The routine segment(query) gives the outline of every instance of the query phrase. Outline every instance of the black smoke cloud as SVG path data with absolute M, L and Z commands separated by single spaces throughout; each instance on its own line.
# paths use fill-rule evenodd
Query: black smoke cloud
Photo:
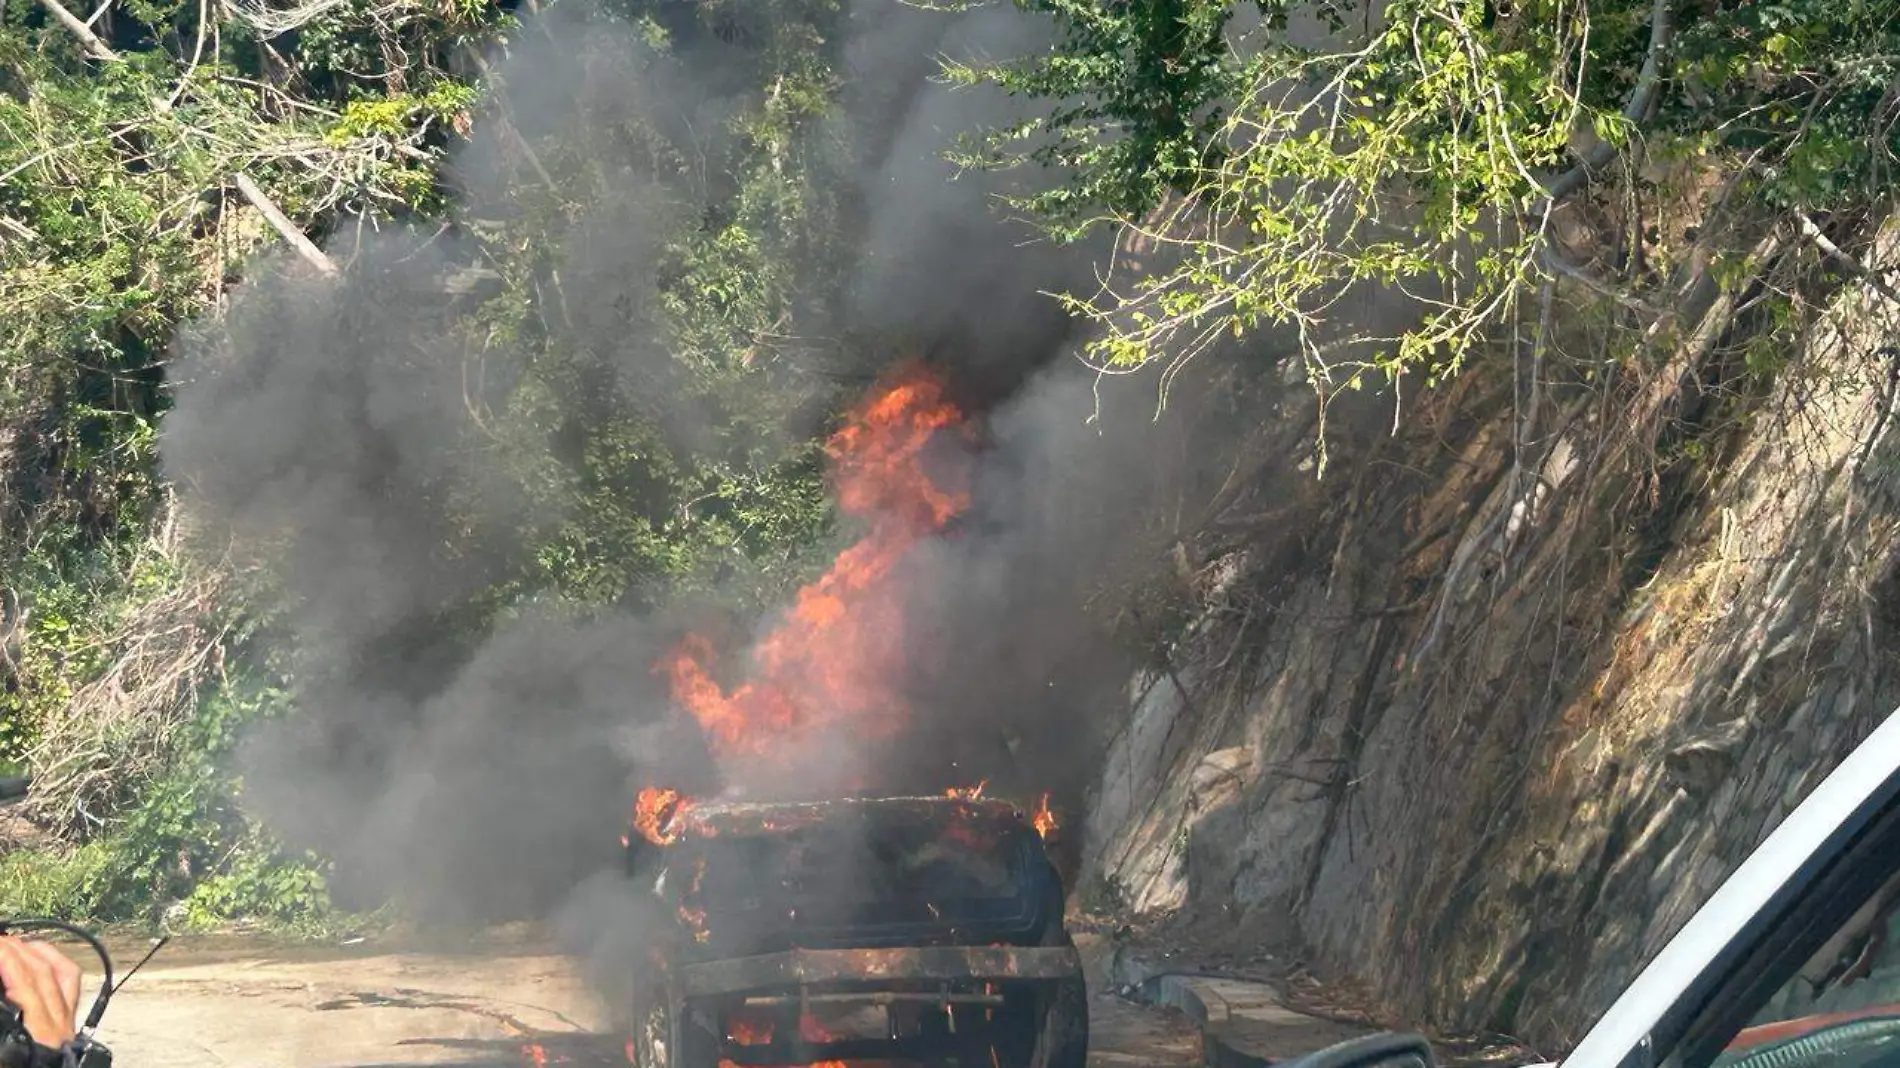
M 1001 100 L 993 94 L 949 89 L 935 80 L 939 57 L 1009 57 L 1033 50 L 1047 42 L 1050 28 L 1003 5 L 980 8 L 958 19 L 918 17 L 902 5 L 870 0 L 855 7 L 862 29 L 847 49 L 849 116 L 857 121 L 853 139 L 864 146 L 867 163 L 861 197 L 864 251 L 850 296 L 850 317 L 859 330 L 907 332 L 957 366 L 964 386 L 989 401 L 1021 386 L 1027 374 L 1048 364 L 1069 325 L 1059 306 L 1044 294 L 1052 288 L 1086 288 L 1097 248 L 1065 249 L 1032 239 L 1026 228 L 1001 222 L 999 197 L 1060 176 L 1022 172 L 999 175 L 960 171 L 943 155 L 960 137 L 1025 117 L 1034 103 Z
M 165 427 L 164 453 L 192 513 L 227 532 L 239 557 L 264 562 L 285 607 L 303 714 L 259 732 L 245 752 L 247 799 L 286 840 L 333 855 L 344 899 L 365 902 L 392 895 L 445 920 L 517 914 L 559 894 L 579 865 L 598 865 L 618 836 L 618 799 L 629 768 L 619 734 L 664 705 L 647 672 L 628 669 L 628 657 L 654 645 L 643 624 L 622 618 L 587 618 L 547 606 L 521 605 L 485 636 L 457 616 L 521 564 L 522 532 L 541 520 L 471 416 L 466 359 L 438 283 L 462 258 L 452 244 L 398 235 L 366 238 L 348 248 L 349 269 L 334 283 L 269 272 L 248 285 L 219 331 L 192 346 L 194 371 Z M 490 359 L 488 387 L 499 390 L 506 362 Z
M 672 619 L 535 604 L 509 606 L 497 624 L 471 623 L 484 592 L 521 565 L 531 533 L 558 518 L 522 495 L 520 473 L 481 417 L 520 375 L 527 354 L 492 345 L 471 357 L 451 279 L 480 257 L 473 243 L 448 232 L 356 227 L 329 244 L 341 276 L 316 279 L 285 262 L 256 270 L 223 319 L 184 344 L 162 454 L 192 514 L 265 568 L 282 599 L 300 682 L 299 715 L 259 731 L 245 749 L 246 800 L 287 840 L 334 856 L 345 899 L 395 898 L 428 917 L 459 922 L 541 914 L 565 898 L 594 918 L 605 893 L 588 875 L 612 866 L 631 784 L 711 782 L 709 761 L 648 668 L 677 631 Z M 1138 515 L 1159 484 L 1180 474 L 1141 398 L 1111 433 L 1092 423 L 1100 383 L 1069 356 L 1069 326 L 1043 291 L 1087 284 L 1093 250 L 1038 246 L 996 211 L 1005 178 L 958 174 L 941 157 L 956 136 L 1028 105 L 933 83 L 937 54 L 1004 55 L 1039 42 L 1046 28 L 1004 6 L 951 17 L 872 0 L 848 9 L 847 92 L 837 139 L 858 155 L 849 219 L 852 285 L 828 332 L 890 358 L 924 353 L 990 417 L 968 517 L 917 553 L 908 687 L 924 716 L 895 762 L 923 789 L 990 776 L 1023 793 L 1047 788 L 1077 798 L 1127 665 L 1080 606 L 1099 572 L 1154 536 Z M 463 217 L 505 217 L 524 166 L 523 140 L 576 155 L 596 188 L 548 254 L 560 290 L 537 294 L 576 344 L 606 355 L 606 389 L 634 398 L 689 446 L 707 435 L 709 415 L 680 395 L 678 368 L 650 323 L 657 243 L 673 195 L 642 166 L 643 145 L 615 140 L 616 115 L 715 132 L 735 106 L 737 60 L 713 40 L 666 67 L 642 63 L 632 40 L 571 2 L 526 25 L 497 69 L 506 121 L 487 122 L 452 162 Z M 844 377 L 867 382 L 879 369 L 875 358 Z

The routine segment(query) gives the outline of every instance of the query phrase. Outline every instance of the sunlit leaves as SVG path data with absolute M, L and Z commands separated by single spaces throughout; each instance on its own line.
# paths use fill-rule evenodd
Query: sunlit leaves
M 1325 353 L 1352 341 L 1372 342 L 1369 365 L 1455 365 L 1487 326 L 1508 313 L 1532 262 L 1536 228 L 1506 226 L 1539 199 L 1544 178 L 1563 162 L 1572 124 L 1591 117 L 1562 75 L 1579 43 L 1561 33 L 1512 45 L 1485 28 L 1482 6 L 1457 0 L 1401 0 L 1386 7 L 1384 22 L 1336 18 L 1329 42 L 1297 41 L 1272 9 L 1239 43 L 1225 32 L 1238 5 L 1220 3 L 1120 6 L 1087 20 L 1059 5 L 1021 4 L 1055 14 L 1063 42 L 1058 57 L 988 72 L 1008 88 L 1061 100 L 1045 123 L 1009 135 L 1045 146 L 1022 158 L 1070 167 L 1077 177 L 1060 193 L 1022 202 L 1069 235 L 1086 219 L 1111 219 L 1175 253 L 1178 265 L 1112 290 L 1068 297 L 1070 309 L 1102 323 L 1091 354 L 1108 365 L 1190 357 L 1215 339 L 1274 325 L 1295 331 L 1316 374 L 1327 375 Z M 1353 319 L 1351 294 L 1369 286 L 1415 294 L 1425 308 L 1415 329 L 1384 337 Z M 1143 76 L 1141 44 L 1166 36 L 1195 45 L 1194 80 Z M 1185 195 L 1187 207 L 1151 216 L 1167 191 Z M 1557 26 L 1577 25 L 1568 7 L 1550 12 Z
M 1061 165 L 1073 178 L 1058 191 L 1020 202 L 1065 237 L 1090 224 L 1112 224 L 1173 256 L 1172 265 L 1143 278 L 1116 277 L 1099 292 L 1068 295 L 1069 309 L 1098 323 L 1090 354 L 1106 366 L 1189 359 L 1216 339 L 1274 326 L 1290 332 L 1318 381 L 1363 381 L 1364 369 L 1453 371 L 1540 279 L 1547 182 L 1578 165 L 1572 137 L 1584 129 L 1614 149 L 1662 159 L 1701 155 L 1711 167 L 1747 162 L 1756 207 L 1851 207 L 1892 197 L 1900 131 L 1900 7 L 1861 0 L 1781 0 L 1735 5 L 1671 5 L 1674 46 L 1653 55 L 1654 0 L 1536 0 L 1514 4 L 1509 19 L 1472 0 L 1395 0 L 1372 15 L 1363 4 L 1326 4 L 1321 36 L 1288 20 L 1286 6 L 1214 2 L 1111 6 L 1086 19 L 1066 5 L 1020 1 L 1017 6 L 1054 15 L 1059 41 L 1055 56 L 959 75 L 1050 99 L 1044 120 L 993 134 L 987 159 Z M 1152 78 L 1140 67 L 1141 44 L 1171 32 L 1195 45 L 1192 81 Z M 1634 118 L 1623 113 L 1646 62 L 1671 73 L 1660 109 Z M 1409 300 L 1415 314 L 1398 330 L 1354 316 L 1374 293 L 1383 305 Z M 1230 32 L 1250 6 L 1262 16 L 1244 35 Z M 1162 121 L 1191 113 L 1196 124 Z

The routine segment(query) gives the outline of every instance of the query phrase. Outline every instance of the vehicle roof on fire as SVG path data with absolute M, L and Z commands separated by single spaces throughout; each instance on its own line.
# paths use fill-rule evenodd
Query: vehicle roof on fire
M 1005 800 L 939 796 L 846 798 L 815 801 L 697 801 L 678 818 L 689 830 L 712 835 L 781 833 L 860 813 L 889 813 L 933 821 L 958 818 L 1019 821 L 1024 817 L 1021 808 Z

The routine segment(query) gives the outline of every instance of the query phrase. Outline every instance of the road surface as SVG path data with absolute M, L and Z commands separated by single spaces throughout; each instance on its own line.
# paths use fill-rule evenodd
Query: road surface
M 539 1063 L 589 1068 L 626 1065 L 620 1041 L 605 1032 L 607 1015 L 563 957 L 523 950 L 458 953 L 316 950 L 229 943 L 169 947 L 116 997 L 99 1034 L 126 1068 L 203 1068 L 222 1064 L 250 1068 L 377 1068 L 401 1066 L 532 1068 Z M 1096 992 L 1092 997 L 1092 1068 L 1187 1068 L 1199 1062 L 1198 1032 L 1177 1015 Z

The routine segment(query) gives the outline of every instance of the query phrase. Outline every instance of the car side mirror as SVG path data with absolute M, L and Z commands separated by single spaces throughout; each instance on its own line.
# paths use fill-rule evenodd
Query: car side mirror
M 1434 1054 L 1428 1041 L 1417 1034 L 1384 1032 L 1350 1040 L 1280 1064 L 1278 1068 L 1436 1068 Z

